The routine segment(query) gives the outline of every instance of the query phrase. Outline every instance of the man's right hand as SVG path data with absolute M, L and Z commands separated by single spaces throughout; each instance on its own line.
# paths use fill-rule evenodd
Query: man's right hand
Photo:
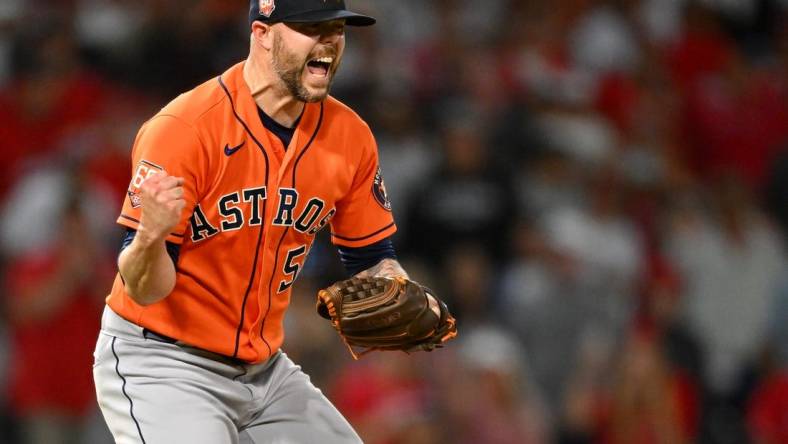
M 179 223 L 185 205 L 183 185 L 184 178 L 170 176 L 163 171 L 153 175 L 145 180 L 140 187 L 142 206 L 141 220 L 132 243 L 120 253 L 118 260 L 119 271 L 124 280 L 125 289 L 129 296 L 137 303 L 144 306 L 159 302 L 173 290 L 176 280 L 176 272 L 173 262 L 167 252 L 165 239 Z
M 180 220 L 182 211 L 185 205 L 183 185 L 184 179 L 180 177 L 170 176 L 165 171 L 160 171 L 145 180 L 140 187 L 140 192 L 142 200 L 142 214 L 137 236 L 141 236 L 146 240 L 153 242 L 164 240 L 169 233 L 176 227 Z

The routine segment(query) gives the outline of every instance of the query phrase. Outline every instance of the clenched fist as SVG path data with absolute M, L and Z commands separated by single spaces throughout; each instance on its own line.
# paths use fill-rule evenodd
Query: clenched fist
M 180 220 L 181 214 L 185 205 L 183 185 L 184 179 L 180 177 L 170 176 L 163 170 L 146 179 L 139 188 L 142 201 L 142 211 L 140 224 L 138 232 L 154 240 L 162 240 L 173 230 Z

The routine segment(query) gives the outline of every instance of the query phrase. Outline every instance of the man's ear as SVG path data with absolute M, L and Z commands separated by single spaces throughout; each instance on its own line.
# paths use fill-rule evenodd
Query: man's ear
M 273 46 L 273 34 L 272 25 L 258 21 L 252 22 L 252 40 L 263 48 L 270 51 Z

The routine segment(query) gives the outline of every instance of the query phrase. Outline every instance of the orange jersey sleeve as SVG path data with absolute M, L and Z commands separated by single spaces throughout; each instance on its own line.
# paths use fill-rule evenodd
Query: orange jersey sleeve
M 178 244 L 182 244 L 189 220 L 194 207 L 199 200 L 200 190 L 204 188 L 204 173 L 207 169 L 207 159 L 201 142 L 195 129 L 177 117 L 166 115 L 158 115 L 144 124 L 137 136 L 132 152 L 132 178 L 124 200 L 123 208 L 116 222 L 129 228 L 138 229 L 141 216 L 141 202 L 140 187 L 146 178 L 155 173 L 163 170 L 170 175 L 184 178 L 184 198 L 186 202 L 180 221 L 173 231 L 167 236 L 166 240 Z
M 393 234 L 396 230 L 390 202 L 386 192 L 385 186 L 378 161 L 377 144 L 368 126 L 364 125 L 365 133 L 361 136 L 360 156 L 356 173 L 351 187 L 348 193 L 336 203 L 336 213 L 331 222 L 332 240 L 334 244 L 350 247 L 362 247 L 378 241 Z

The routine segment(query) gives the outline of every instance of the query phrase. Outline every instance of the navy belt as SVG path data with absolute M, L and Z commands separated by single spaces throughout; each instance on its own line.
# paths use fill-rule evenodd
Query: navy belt
M 178 340 L 174 338 L 164 335 L 155 332 L 146 328 L 143 328 L 143 336 L 144 338 L 166 343 L 171 344 L 178 342 Z
M 183 343 L 176 339 L 156 332 L 144 327 L 142 333 L 144 338 L 156 341 L 170 344 Z M 209 353 L 219 360 L 223 360 L 231 364 L 241 366 L 250 364 L 240 359 L 227 356 L 211 352 L 206 351 L 204 352 Z

